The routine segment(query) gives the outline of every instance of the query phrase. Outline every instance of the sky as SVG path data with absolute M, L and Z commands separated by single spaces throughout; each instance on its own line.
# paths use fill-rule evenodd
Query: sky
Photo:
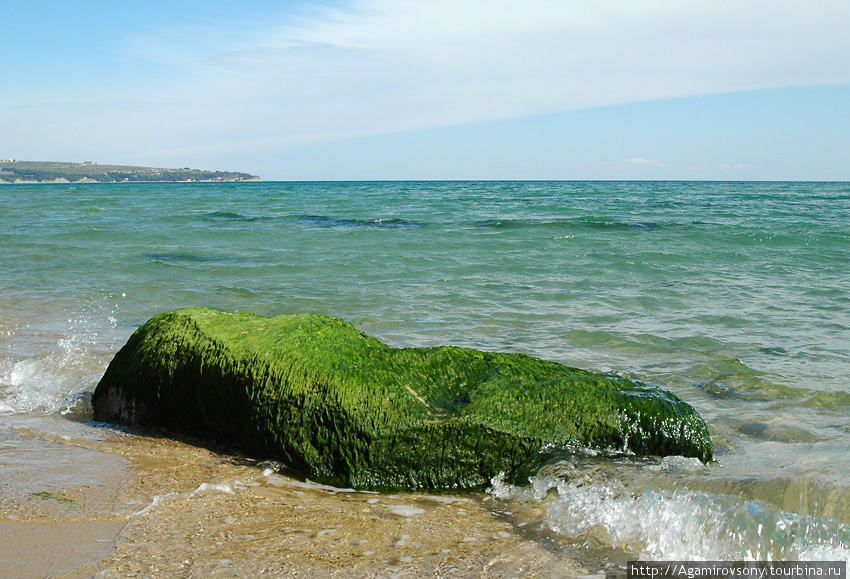
M 0 159 L 75 161 L 249 172 L 270 180 L 494 179 L 633 179 L 850 180 L 850 3 L 846 0 L 539 0 L 511 0 L 161 1 L 0 0 Z

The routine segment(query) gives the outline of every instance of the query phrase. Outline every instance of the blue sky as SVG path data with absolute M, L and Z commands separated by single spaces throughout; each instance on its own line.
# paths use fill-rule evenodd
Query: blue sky
M 79 161 L 247 171 L 269 179 L 773 179 L 850 180 L 850 1 L 832 0 L 805 3 L 794 0 L 525 0 L 404 0 L 192 2 L 150 0 L 142 4 L 114 0 L 110 2 L 2 2 L 0 121 L 0 158 Z

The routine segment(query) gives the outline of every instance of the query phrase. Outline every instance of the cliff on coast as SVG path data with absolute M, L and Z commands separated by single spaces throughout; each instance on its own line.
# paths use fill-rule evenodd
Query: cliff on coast
M 143 182 L 228 182 L 261 181 L 260 177 L 246 173 L 225 171 L 209 171 L 186 168 L 176 169 L 114 165 L 103 165 L 89 161 L 81 163 L 65 162 L 32 162 L 9 159 L 0 162 L 0 183 L 100 183 Z

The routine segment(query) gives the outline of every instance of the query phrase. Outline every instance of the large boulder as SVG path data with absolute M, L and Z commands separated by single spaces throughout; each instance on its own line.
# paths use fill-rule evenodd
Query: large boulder
M 501 472 L 508 474 L 545 447 L 577 445 L 656 455 L 678 454 L 710 461 L 713 449 L 706 425 L 693 408 L 668 392 L 620 377 L 592 373 L 520 354 L 483 352 L 459 347 L 391 348 L 339 319 L 316 315 L 287 315 L 269 318 L 246 313 L 229 313 L 201 308 L 179 310 L 155 316 L 134 333 L 112 361 L 92 396 L 95 420 L 156 427 L 238 447 L 255 456 L 277 459 L 317 481 L 360 488 L 466 488 L 484 485 Z

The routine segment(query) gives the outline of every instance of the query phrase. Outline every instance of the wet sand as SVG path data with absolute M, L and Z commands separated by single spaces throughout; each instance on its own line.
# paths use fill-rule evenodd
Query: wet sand
M 0 569 L 3 577 L 115 578 L 328 577 L 574 577 L 590 574 L 563 554 L 523 535 L 515 520 L 485 493 L 428 495 L 417 493 L 383 494 L 325 487 L 279 472 L 278 464 L 262 463 L 173 439 L 114 432 L 97 441 L 53 439 L 18 431 L 5 439 L 17 458 L 28 445 L 38 452 L 39 474 L 32 476 L 34 464 L 10 465 L 0 457 L 0 467 L 4 475 L 0 500 Z M 54 462 L 57 472 L 45 473 L 43 469 Z

